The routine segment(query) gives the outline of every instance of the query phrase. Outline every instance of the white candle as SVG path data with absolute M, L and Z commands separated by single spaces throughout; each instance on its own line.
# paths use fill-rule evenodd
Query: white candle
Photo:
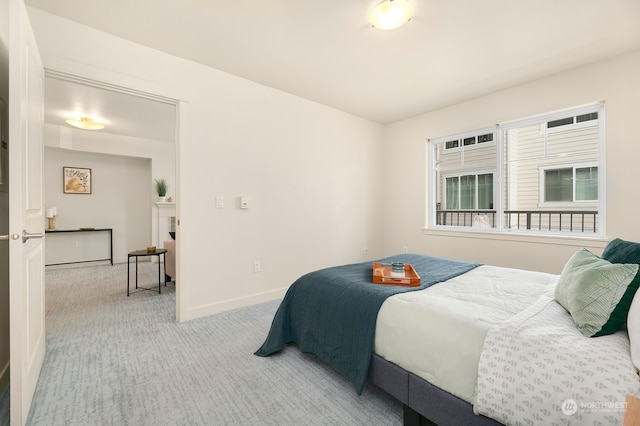
M 53 210 L 52 208 L 48 208 L 46 211 L 46 217 L 48 218 L 52 218 L 54 215 Z
M 57 211 L 56 207 L 52 207 L 51 209 L 52 211 L 52 215 L 53 213 L 52 217 L 58 216 L 57 215 Z

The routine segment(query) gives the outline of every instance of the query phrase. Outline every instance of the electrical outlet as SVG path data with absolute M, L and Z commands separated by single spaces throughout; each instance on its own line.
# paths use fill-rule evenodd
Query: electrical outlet
M 77 248 L 78 246 L 78 241 L 74 240 L 73 242 L 72 240 L 72 246 L 73 248 Z
M 403 253 L 407 253 L 408 251 L 408 250 L 407 246 L 403 246 Z
M 254 261 L 253 264 L 253 272 L 256 273 L 261 272 L 261 262 L 259 261 Z

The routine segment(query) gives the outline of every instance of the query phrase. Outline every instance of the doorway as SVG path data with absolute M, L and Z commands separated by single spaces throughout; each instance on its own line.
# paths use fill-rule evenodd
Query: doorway
M 178 136 L 177 130 L 179 102 L 173 99 L 51 70 L 45 70 L 44 100 L 45 142 L 45 194 L 45 206 L 57 212 L 56 223 L 61 228 L 95 226 L 90 223 L 83 224 L 77 214 L 79 202 L 103 204 L 104 210 L 113 210 L 118 203 L 141 208 L 143 217 L 138 213 L 138 223 L 130 223 L 130 218 L 93 214 L 91 219 L 103 221 L 101 227 L 113 228 L 113 262 L 126 263 L 128 252 L 153 245 L 160 248 L 170 235 L 159 235 L 162 228 L 159 224 L 161 207 L 166 207 L 167 203 L 157 203 L 155 191 L 157 179 L 164 179 L 168 185 L 168 198 L 175 209 L 178 185 L 177 158 Z M 100 168 L 92 171 L 94 195 L 66 195 L 58 177 L 66 159 L 84 159 Z M 126 173 L 121 167 L 126 164 L 134 165 L 146 163 L 151 175 L 145 179 L 132 179 L 129 185 L 139 193 L 131 200 L 134 190 L 128 191 L 126 185 L 119 185 L 118 190 L 108 189 L 109 182 L 122 182 L 122 175 Z M 84 115 L 105 125 L 104 129 L 93 131 L 72 128 L 64 122 L 69 118 L 80 119 Z M 92 168 L 81 164 L 67 164 L 67 166 Z M 101 194 L 96 193 L 101 183 L 103 190 Z M 106 200 L 107 193 L 112 201 Z

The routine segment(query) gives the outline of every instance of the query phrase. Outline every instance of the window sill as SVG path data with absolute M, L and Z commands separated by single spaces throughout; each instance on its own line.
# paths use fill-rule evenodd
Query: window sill
M 509 233 L 490 230 L 468 229 L 461 230 L 447 229 L 438 229 L 424 228 L 422 234 L 442 237 L 465 238 L 473 238 L 499 241 L 520 242 L 536 244 L 547 244 L 582 247 L 587 246 L 594 248 L 603 248 L 610 242 L 606 238 L 598 236 L 578 236 L 572 235 L 568 236 L 558 235 L 536 235 L 519 233 L 513 232 Z
M 564 209 L 568 210 L 572 209 L 577 210 L 598 209 L 598 205 L 597 201 L 585 201 L 563 202 L 546 202 L 540 201 L 538 204 L 538 208 L 545 209 Z

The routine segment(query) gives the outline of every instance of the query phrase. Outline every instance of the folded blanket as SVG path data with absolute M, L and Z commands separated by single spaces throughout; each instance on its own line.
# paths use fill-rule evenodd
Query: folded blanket
M 394 294 L 422 289 L 469 271 L 480 265 L 414 254 L 403 254 L 377 260 L 384 263 L 395 262 L 411 263 L 421 277 L 421 287 L 412 287 L 372 284 L 372 261 L 323 269 L 303 276 L 293 283 L 287 292 L 274 318 L 268 337 L 262 346 L 255 354 L 261 356 L 267 356 L 281 350 L 287 343 L 296 343 L 302 351 L 315 354 L 350 380 L 358 393 L 363 392 L 374 344 L 377 314 L 384 300 Z

